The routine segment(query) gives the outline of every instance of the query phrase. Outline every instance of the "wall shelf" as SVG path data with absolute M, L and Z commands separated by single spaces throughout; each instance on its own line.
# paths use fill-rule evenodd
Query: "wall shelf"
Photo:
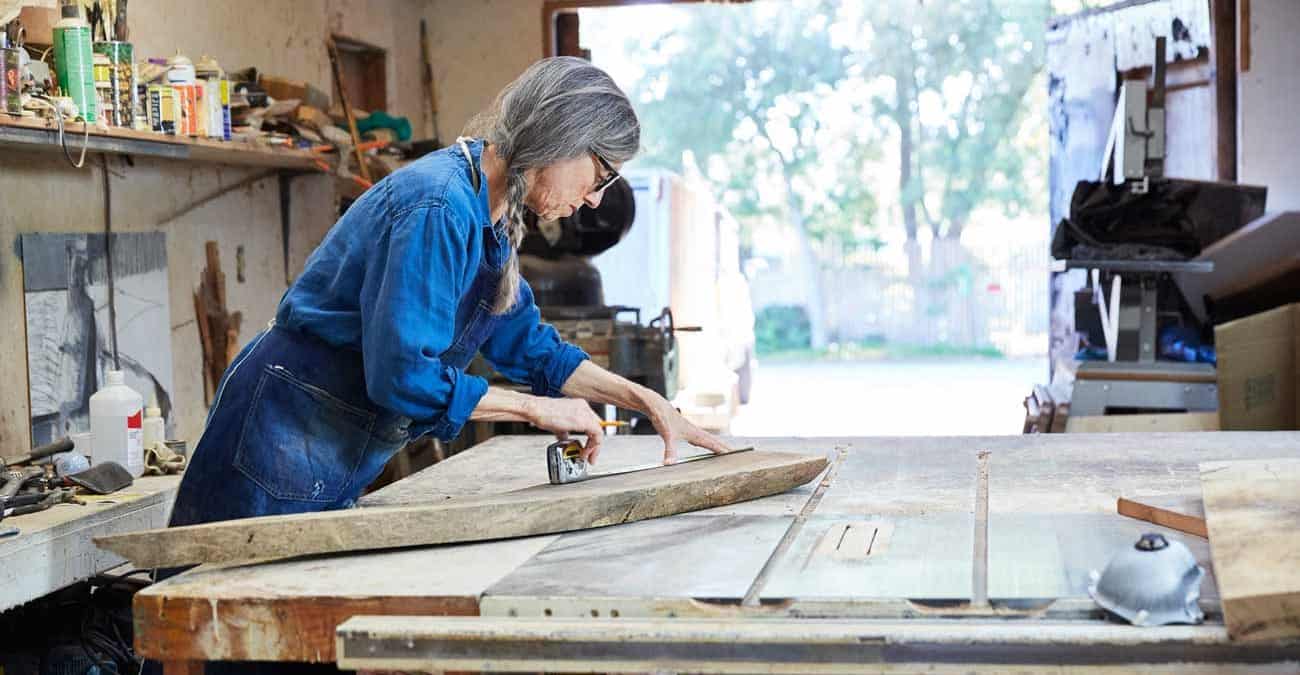
M 319 156 L 307 150 L 267 147 L 247 141 L 221 141 L 173 136 L 116 128 L 106 132 L 91 128 L 87 145 L 87 152 L 156 157 L 176 160 L 241 166 L 252 166 L 298 171 L 318 171 L 317 160 Z M 0 114 L 0 150 L 13 149 L 61 152 L 57 130 L 53 122 L 39 119 L 14 117 Z M 82 150 L 83 134 L 80 123 L 66 128 L 66 143 L 70 152 L 77 154 Z

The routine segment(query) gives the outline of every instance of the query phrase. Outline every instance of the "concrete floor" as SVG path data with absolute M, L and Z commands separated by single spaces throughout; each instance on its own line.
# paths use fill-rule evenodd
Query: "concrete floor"
M 891 361 L 779 363 L 763 363 L 757 368 L 750 404 L 742 407 L 732 422 L 731 434 L 749 436 L 976 435 L 1020 434 L 1024 417 L 1022 402 L 1033 385 L 1047 380 L 1047 358 L 1027 359 L 940 359 Z

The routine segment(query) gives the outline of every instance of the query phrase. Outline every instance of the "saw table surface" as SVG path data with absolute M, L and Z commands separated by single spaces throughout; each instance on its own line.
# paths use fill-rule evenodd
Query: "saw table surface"
M 357 615 L 452 615 L 531 619 L 853 619 L 901 622 L 951 621 L 1032 636 L 1046 626 L 1082 626 L 1078 654 L 1060 658 L 1088 660 L 1089 643 L 1120 635 L 1086 595 L 1090 571 L 1102 569 L 1113 553 L 1150 530 L 1185 543 L 1208 572 L 1201 596 L 1209 621 L 1191 632 L 1123 627 L 1159 640 L 1186 640 L 1206 660 L 1300 660 L 1300 644 L 1267 643 L 1245 646 L 1229 643 L 1219 610 L 1208 544 L 1201 538 L 1115 514 L 1117 496 L 1179 497 L 1200 494 L 1199 462 L 1300 456 L 1300 432 L 1099 434 L 923 438 L 732 439 L 733 446 L 828 456 L 832 462 L 820 478 L 785 494 L 719 508 L 607 528 L 495 542 L 307 558 L 256 565 L 197 568 L 142 591 L 136 598 L 136 643 L 141 654 L 180 669 L 205 660 L 335 661 L 335 628 Z M 547 482 L 544 452 L 547 436 L 509 436 L 489 441 L 365 497 L 360 505 L 418 503 L 511 491 Z M 594 472 L 610 472 L 655 461 L 663 454 L 658 437 L 609 437 Z

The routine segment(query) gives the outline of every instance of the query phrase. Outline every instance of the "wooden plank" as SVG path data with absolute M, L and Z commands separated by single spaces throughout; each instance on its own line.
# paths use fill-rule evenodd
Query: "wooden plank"
M 827 458 L 757 451 L 595 479 L 568 485 L 540 485 L 504 495 L 417 506 L 376 507 L 339 511 L 246 519 L 101 538 L 96 543 L 142 566 L 163 567 L 208 562 L 236 562 L 316 554 L 474 541 L 554 533 L 626 523 L 777 494 L 812 480 L 827 466 Z
M 1199 497 L 1177 496 L 1145 497 L 1132 498 L 1118 497 L 1117 502 L 1117 512 L 1122 515 L 1208 539 L 1203 505 Z
M 124 563 L 122 557 L 97 549 L 90 538 L 102 535 L 140 531 L 164 526 L 180 478 L 176 476 L 138 478 L 133 486 L 110 496 L 85 496 L 86 506 L 63 504 L 42 512 L 6 518 L 0 525 L 20 528 L 20 535 L 0 540 L 0 612 L 14 607 Z
M 1126 415 L 1106 415 L 1074 416 L 1069 419 L 1065 428 L 1066 433 L 1110 433 L 1133 432 L 1174 432 L 1219 431 L 1218 412 L 1209 412 L 1144 414 Z
M 1237 177 L 1237 57 L 1236 51 L 1237 31 L 1236 0 L 1211 0 L 1213 43 L 1211 51 L 1215 97 L 1215 119 L 1217 180 L 1235 181 Z
M 220 141 L 176 136 L 119 128 L 103 130 L 91 128 L 87 145 L 91 151 L 115 154 L 136 155 L 240 166 L 251 166 L 315 172 L 319 170 L 316 163 L 320 157 L 309 151 L 284 148 L 274 148 L 248 141 Z M 57 137 L 57 129 L 52 121 L 7 116 L 0 119 L 0 147 L 53 152 L 61 152 Z M 79 152 L 83 136 L 81 125 L 73 124 L 67 128 L 68 146 Z
M 450 498 L 493 495 L 519 490 L 546 482 L 548 478 L 544 458 L 544 448 L 555 439 L 551 436 L 538 434 L 497 436 L 360 499 L 359 506 L 391 506 L 428 503 Z M 598 472 L 614 472 L 653 464 L 663 459 L 663 442 L 658 436 L 611 435 L 605 438 L 598 464 L 592 470 Z M 812 495 L 814 482 L 776 495 L 712 508 L 707 511 L 710 515 L 736 514 L 753 515 L 796 515 Z M 849 439 L 751 438 L 726 438 L 732 447 L 759 447 L 765 451 L 801 454 L 807 456 L 826 456 L 852 443 Z M 701 449 L 682 443 L 677 446 L 679 458 L 702 453 Z M 490 481 L 483 480 L 482 476 L 492 476 Z
M 1263 672 L 1284 672 L 1300 654 L 1300 645 L 1261 646 L 1230 643 L 1221 627 L 1208 625 L 1143 628 L 1099 622 L 1045 625 L 1039 622 L 942 620 L 921 622 L 796 619 L 724 620 L 691 619 L 606 621 L 508 618 L 356 617 L 339 627 L 339 668 L 391 671 L 656 672 L 743 673 L 980 672 L 1219 672 L 1251 665 L 1283 662 Z
M 330 663 L 334 661 L 334 629 L 351 615 L 364 614 L 476 615 L 479 611 L 479 597 L 487 588 L 556 539 L 555 535 L 493 542 L 281 561 L 252 566 L 202 566 L 138 592 L 134 602 L 137 652 L 150 659 L 249 660 Z
M 1288 458 L 1241 461 L 1204 462 L 1200 466 L 1203 498 L 1212 551 L 1227 628 L 1234 640 L 1259 640 L 1300 637 L 1300 459 L 1292 453 Z

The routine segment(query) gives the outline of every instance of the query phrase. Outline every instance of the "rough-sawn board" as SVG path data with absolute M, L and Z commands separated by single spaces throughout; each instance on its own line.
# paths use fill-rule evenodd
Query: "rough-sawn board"
M 1203 499 L 1213 562 L 1228 633 L 1235 640 L 1257 640 L 1300 637 L 1300 458 L 1207 462 L 1200 464 Z
M 556 533 L 618 524 L 731 504 L 784 492 L 814 479 L 826 466 L 827 458 L 776 452 L 747 452 L 720 456 L 709 460 L 597 478 L 580 483 L 560 486 L 540 485 L 501 495 L 478 498 L 451 499 L 439 504 L 364 508 L 287 516 L 270 516 L 96 538 L 96 543 L 142 567 L 165 567 L 204 563 L 246 562 L 316 554 L 467 542 Z

